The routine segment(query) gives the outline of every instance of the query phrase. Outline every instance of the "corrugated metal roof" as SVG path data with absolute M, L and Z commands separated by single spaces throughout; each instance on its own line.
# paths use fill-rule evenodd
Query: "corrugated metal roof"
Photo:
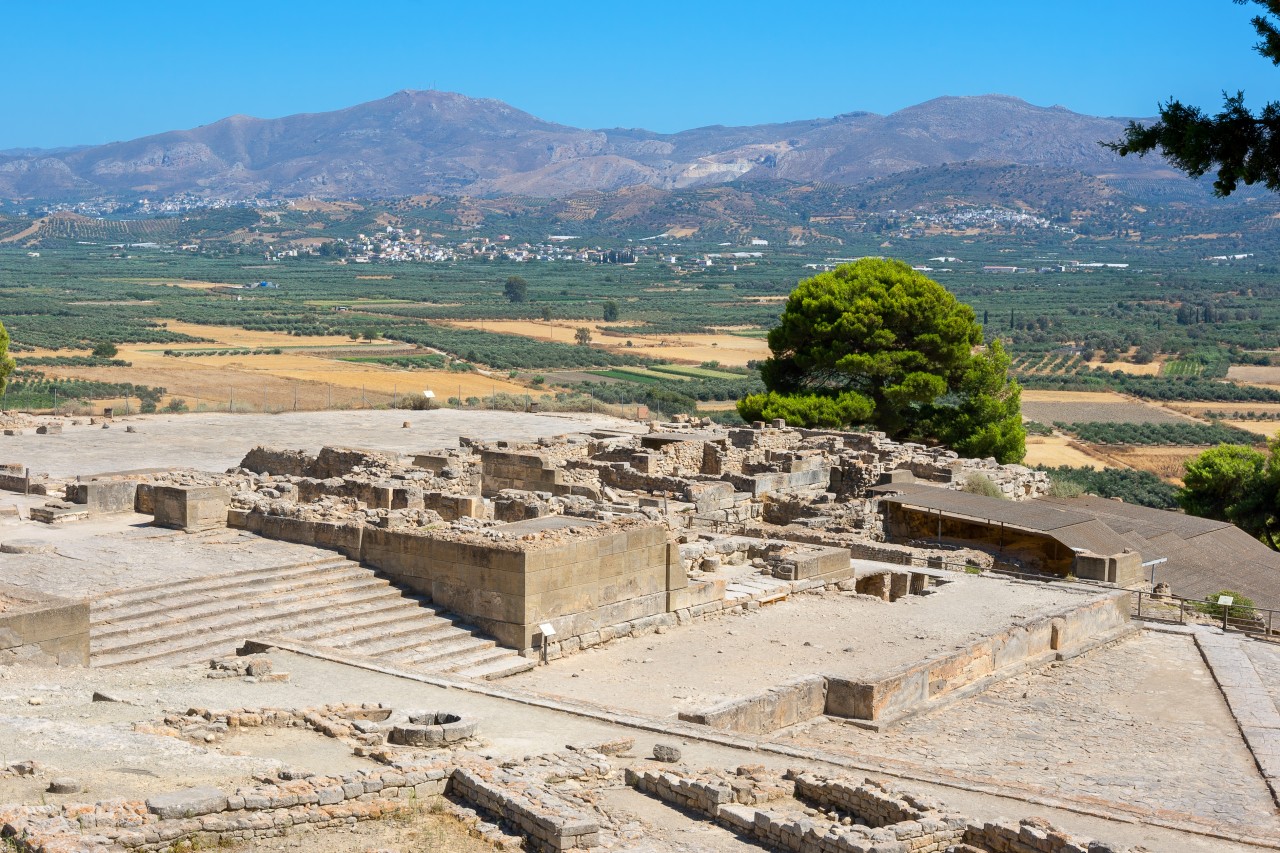
M 1041 533 L 1062 542 L 1065 546 L 1104 555 L 1115 554 L 1127 547 L 1140 553 L 1144 561 L 1163 558 L 1167 561 L 1156 567 L 1155 580 L 1169 583 L 1175 595 L 1198 599 L 1228 588 L 1251 598 L 1259 606 L 1280 609 L 1280 555 L 1230 523 L 1090 496 L 1013 501 L 985 497 L 922 483 L 893 483 L 872 489 L 886 502 Z
M 1082 496 L 1078 498 L 1042 499 L 1046 503 L 1094 514 L 1147 560 L 1165 558 L 1166 562 L 1155 567 L 1155 581 L 1168 583 L 1175 594 L 1182 597 L 1200 599 L 1228 588 L 1249 597 L 1260 607 L 1280 608 L 1280 555 L 1235 526 L 1225 522 L 1129 504 L 1094 496 Z
M 893 490 L 903 494 L 886 494 L 881 501 L 909 507 L 936 510 L 1040 532 L 1047 532 L 1091 521 L 1093 516 L 1068 510 L 1037 501 L 1013 501 L 979 495 L 933 486 L 917 484 L 895 484 Z
M 1156 509 L 1091 495 L 1082 495 L 1074 498 L 1041 498 L 1036 501 L 1054 505 L 1068 511 L 1083 512 L 1106 521 L 1110 527 L 1118 532 L 1139 531 L 1148 539 L 1165 532 L 1174 532 L 1185 538 L 1234 526 L 1226 522 L 1189 515 L 1184 513 Z

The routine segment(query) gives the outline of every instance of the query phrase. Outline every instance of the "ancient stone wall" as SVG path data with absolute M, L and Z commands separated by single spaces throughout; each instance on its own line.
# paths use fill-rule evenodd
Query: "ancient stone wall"
M 134 512 L 136 508 L 139 480 L 106 480 L 67 484 L 64 492 L 67 502 L 84 505 L 93 513 L 107 513 Z
M 759 695 L 731 700 L 701 711 L 679 713 L 679 719 L 708 726 L 715 729 L 756 734 L 764 734 L 822 716 L 825 710 L 827 688 L 826 679 L 820 676 L 810 676 L 776 686 Z
M 71 666 L 89 666 L 89 605 L 87 601 L 71 601 L 26 589 L 0 584 L 0 665 L 25 664 Z
M 553 853 L 569 850 L 588 849 L 599 845 L 599 825 L 591 815 L 570 805 L 545 788 L 527 789 L 522 783 L 524 779 L 494 766 L 454 769 L 450 781 L 450 792 L 474 804 L 488 813 L 497 815 L 514 826 L 527 838 L 531 849 Z
M 827 679 L 827 715 L 869 722 L 884 726 L 921 712 L 993 680 L 1056 659 L 1062 659 L 1133 630 L 1129 623 L 1129 595 L 1122 592 L 1090 597 L 1088 601 L 1038 615 L 960 649 L 948 651 L 865 682 L 832 676 Z
M 787 772 L 783 781 L 774 781 L 761 769 L 739 768 L 735 773 L 690 772 L 684 768 L 626 770 L 626 784 L 677 807 L 707 815 L 739 835 L 771 848 L 804 853 L 940 853 L 963 845 L 976 853 L 1119 853 L 1121 848 L 1075 838 L 1042 820 L 1030 819 L 1015 825 L 1005 822 L 977 823 L 960 814 L 946 811 L 943 805 L 870 778 L 860 782 Z M 793 779 L 790 792 L 797 800 L 813 805 L 803 815 L 780 807 L 760 808 L 782 798 L 786 779 Z

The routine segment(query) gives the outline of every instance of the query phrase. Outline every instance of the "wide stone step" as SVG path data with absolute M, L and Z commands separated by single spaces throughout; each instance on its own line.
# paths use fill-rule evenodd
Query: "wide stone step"
M 378 657 L 420 647 L 435 640 L 451 636 L 459 632 L 470 633 L 443 617 L 435 616 L 431 622 L 424 621 L 387 629 L 379 635 L 355 637 L 344 635 L 332 640 L 327 644 L 337 649 L 347 650 L 364 655 Z
M 483 665 L 515 653 L 510 649 L 499 647 L 495 644 L 488 647 L 450 656 L 440 661 L 437 665 L 441 671 L 455 673 L 468 668 Z
M 121 588 L 104 593 L 100 605 L 108 609 L 118 603 L 131 603 L 164 598 L 174 592 L 201 588 L 222 586 L 237 579 L 248 579 L 260 575 L 272 575 L 292 571 L 304 571 L 336 565 L 357 565 L 343 557 L 335 555 L 307 561 L 239 569 L 192 578 L 180 579 L 141 586 Z
M 219 657 L 226 657 L 234 654 L 241 641 L 237 638 L 209 635 L 194 640 L 189 636 L 173 639 L 165 643 L 158 643 L 142 652 L 106 653 L 93 655 L 91 665 L 95 668 L 104 668 L 145 663 L 151 666 L 176 666 Z
M 386 581 L 370 578 L 343 584 L 330 586 L 300 594 L 260 599 L 256 601 L 222 601 L 208 612 L 196 617 L 149 625 L 144 629 L 121 628 L 99 633 L 91 631 L 91 649 L 96 646 L 104 651 L 118 652 L 179 634 L 189 634 L 205 630 L 224 634 L 229 630 L 269 622 L 286 628 L 300 618 L 318 611 L 329 612 L 337 606 L 346 606 L 376 601 L 385 596 L 399 597 Z M 336 614 L 330 613 L 330 618 L 342 618 Z
M 496 643 L 467 633 L 459 632 L 458 636 L 439 639 L 435 642 L 424 644 L 416 648 L 391 655 L 386 655 L 381 658 L 391 663 L 412 668 L 420 668 L 430 671 L 441 671 L 441 663 L 469 653 L 496 647 Z
M 122 621 L 106 620 L 91 624 L 91 637 L 106 639 L 124 634 L 171 630 L 176 625 L 206 625 L 209 621 L 250 609 L 296 604 L 323 597 L 329 599 L 346 594 L 378 589 L 399 595 L 386 580 L 365 573 L 351 575 L 329 583 L 294 586 L 279 590 L 270 590 L 268 594 L 245 597 L 230 594 L 220 597 L 210 597 L 200 603 L 147 617 Z
M 522 657 L 511 650 L 502 649 L 505 654 L 480 664 L 471 665 L 464 669 L 456 670 L 456 675 L 475 680 L 494 680 L 531 670 L 536 666 L 536 661 Z
M 198 608 L 213 601 L 245 598 L 266 593 L 275 594 L 368 577 L 369 573 L 352 562 L 328 567 L 303 569 L 276 576 L 262 576 L 247 582 L 229 580 L 220 586 L 180 591 L 168 596 L 102 609 L 95 605 L 91 614 L 91 624 L 122 624 L 132 621 L 142 621 L 160 616 L 168 618 L 192 608 Z
M 389 629 L 412 616 L 423 615 L 429 619 L 434 617 L 434 612 L 414 600 L 401 597 L 384 605 L 368 609 L 354 615 L 348 620 L 335 623 L 323 623 L 299 630 L 292 630 L 289 638 L 321 645 L 329 645 L 331 640 L 351 637 L 378 636 L 377 632 L 384 628 Z

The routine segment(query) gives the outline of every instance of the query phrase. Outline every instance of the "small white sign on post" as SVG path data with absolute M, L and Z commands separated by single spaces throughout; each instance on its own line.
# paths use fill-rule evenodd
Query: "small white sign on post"
M 548 655 L 548 644 L 550 639 L 556 635 L 556 631 L 554 627 L 551 623 L 540 623 L 539 627 L 542 637 L 540 647 L 542 661 L 543 665 L 549 662 Z
M 1217 598 L 1217 604 L 1221 606 L 1228 607 L 1234 603 L 1234 596 L 1222 595 Z

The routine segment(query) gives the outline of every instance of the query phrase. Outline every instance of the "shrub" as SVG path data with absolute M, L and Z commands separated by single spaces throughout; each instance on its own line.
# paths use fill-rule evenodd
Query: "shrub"
M 985 475 L 976 472 L 968 475 L 961 487 L 961 491 L 993 498 L 1004 499 L 1006 496 L 995 482 Z
M 1222 596 L 1229 596 L 1233 598 L 1233 602 L 1229 607 L 1228 620 L 1249 620 L 1255 617 L 1254 603 L 1252 599 L 1237 592 L 1225 589 L 1208 596 L 1205 601 L 1196 603 L 1196 609 L 1205 614 L 1219 620 L 1223 619 L 1223 612 L 1226 608 L 1216 602 Z

